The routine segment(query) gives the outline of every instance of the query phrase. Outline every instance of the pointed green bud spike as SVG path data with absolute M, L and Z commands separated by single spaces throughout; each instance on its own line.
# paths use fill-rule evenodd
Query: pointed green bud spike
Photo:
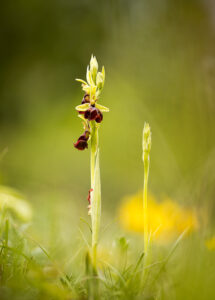
M 84 103 L 86 104 L 82 104 L 75 107 L 77 108 L 74 108 L 78 111 L 86 111 L 90 106 L 90 104 L 88 103 Z
M 143 135 L 143 161 L 149 160 L 149 156 L 151 148 L 151 131 L 150 127 L 148 123 L 146 123 L 144 124 Z
M 101 112 L 109 112 L 109 108 L 106 107 L 102 105 L 100 105 L 96 103 L 95 105 L 97 109 L 98 108 Z
M 96 80 L 96 76 L 98 71 L 98 63 L 96 57 L 92 55 L 91 57 L 90 64 L 90 70 L 92 77 L 92 78 L 95 84 Z

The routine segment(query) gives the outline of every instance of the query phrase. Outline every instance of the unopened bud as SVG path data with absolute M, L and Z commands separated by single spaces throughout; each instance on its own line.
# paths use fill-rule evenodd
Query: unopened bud
M 146 123 L 144 124 L 143 135 L 143 161 L 149 160 L 149 156 L 151 148 L 151 131 L 150 127 L 148 123 Z
M 98 63 L 96 57 L 92 55 L 91 57 L 90 64 L 90 70 L 92 78 L 95 84 L 96 81 L 96 79 L 98 68 Z

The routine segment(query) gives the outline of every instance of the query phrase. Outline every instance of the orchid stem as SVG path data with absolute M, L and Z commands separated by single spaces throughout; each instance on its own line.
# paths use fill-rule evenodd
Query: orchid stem
M 99 232 L 101 212 L 101 195 L 100 176 L 99 159 L 98 136 L 98 127 L 95 122 L 96 121 L 91 121 L 91 187 L 92 191 L 91 206 L 91 211 L 92 233 L 92 245 L 91 243 L 92 251 L 92 273 L 93 277 L 97 275 L 97 249 Z M 96 277 L 93 281 L 92 291 L 93 289 L 93 298 L 94 300 L 98 298 L 98 283 Z
M 96 159 L 98 148 L 98 129 L 95 123 L 95 121 L 91 121 L 91 188 L 93 189 L 93 197 L 94 196 L 95 174 Z M 97 254 L 98 232 L 98 228 L 97 228 L 99 224 L 98 223 L 95 229 L 92 223 L 92 257 L 93 267 L 97 272 Z M 92 199 L 93 202 L 93 199 L 94 197 Z
M 98 147 L 98 128 L 96 126 L 95 121 L 91 121 L 91 188 L 93 188 L 95 176 L 95 168 L 96 154 Z

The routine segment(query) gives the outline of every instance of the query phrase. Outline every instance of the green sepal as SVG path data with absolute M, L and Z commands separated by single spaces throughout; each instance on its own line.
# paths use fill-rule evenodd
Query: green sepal
M 75 107 L 77 108 L 74 108 L 78 111 L 86 111 L 90 106 L 90 104 L 88 103 L 84 103 L 86 104 L 82 104 Z
M 81 79 L 74 79 L 77 81 L 83 83 L 81 84 L 87 85 L 87 82 Z
M 109 108 L 106 107 L 96 103 L 95 105 L 97 109 L 98 108 L 101 112 L 109 112 Z

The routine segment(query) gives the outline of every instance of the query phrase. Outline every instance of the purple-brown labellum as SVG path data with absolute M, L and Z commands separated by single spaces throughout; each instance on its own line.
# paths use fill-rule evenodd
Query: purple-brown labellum
M 79 150 L 83 150 L 87 148 L 88 148 L 87 140 L 89 139 L 90 132 L 86 130 L 78 139 L 76 143 L 74 143 L 74 147 L 78 149 Z
M 75 144 L 74 142 L 74 147 L 79 150 L 83 150 L 87 148 L 88 148 L 88 146 L 87 141 L 83 140 L 78 140 Z
M 92 106 L 86 110 L 84 114 L 85 119 L 88 119 L 90 121 L 94 120 L 98 123 L 100 123 L 102 121 L 103 117 L 103 116 L 100 110 L 97 108 L 93 106 Z
M 101 123 L 101 122 L 103 119 L 103 115 L 100 110 L 99 110 L 98 114 L 95 120 L 97 123 Z

